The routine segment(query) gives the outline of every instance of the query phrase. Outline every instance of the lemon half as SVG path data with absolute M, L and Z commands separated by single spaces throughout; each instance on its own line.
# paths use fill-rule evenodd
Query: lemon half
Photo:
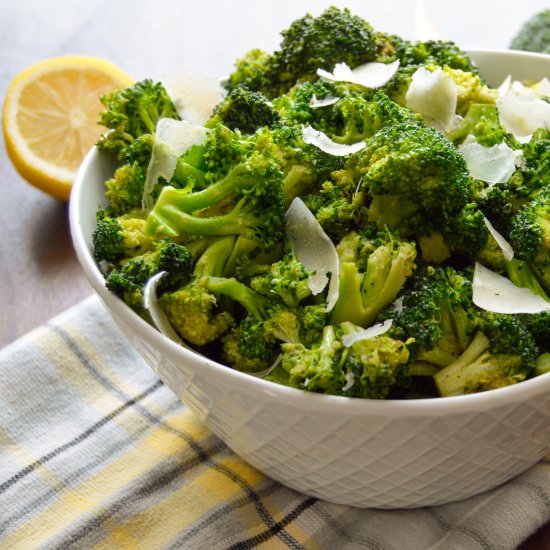
M 7 152 L 16 169 L 28 182 L 59 199 L 67 200 L 77 170 L 84 156 L 106 129 L 98 125 L 99 113 L 104 109 L 98 97 L 117 88 L 130 86 L 134 81 L 127 74 L 115 65 L 103 59 L 84 56 L 62 56 L 41 61 L 18 74 L 9 85 L 3 105 L 3 128 Z

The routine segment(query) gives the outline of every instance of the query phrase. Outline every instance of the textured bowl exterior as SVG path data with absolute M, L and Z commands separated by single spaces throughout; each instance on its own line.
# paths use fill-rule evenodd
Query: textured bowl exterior
M 95 149 L 87 156 L 77 176 L 70 202 L 70 221 L 74 245 L 86 275 L 115 321 L 136 349 L 161 378 L 204 423 L 241 457 L 269 476 L 294 489 L 328 501 L 362 507 L 397 508 L 442 504 L 486 491 L 523 472 L 546 454 L 550 446 L 550 373 L 511 387 L 480 394 L 448 398 L 405 401 L 376 401 L 319 395 L 277 385 L 229 369 L 176 344 L 160 334 L 105 289 L 103 278 L 91 256 L 91 241 L 97 205 L 103 202 L 104 182 L 112 172 L 112 162 Z M 550 57 L 526 53 L 477 51 L 472 53 L 484 75 L 486 65 L 491 73 L 488 79 L 494 86 L 511 71 L 514 77 L 539 79 L 550 73 Z

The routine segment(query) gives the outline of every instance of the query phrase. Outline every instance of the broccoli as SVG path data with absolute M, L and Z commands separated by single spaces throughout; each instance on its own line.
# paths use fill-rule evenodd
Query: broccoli
M 384 311 L 381 317 L 394 319 L 390 334 L 396 338 L 403 340 L 413 339 L 409 347 L 413 361 L 427 362 L 442 367 L 451 363 L 461 355 L 469 344 L 475 330 L 479 323 L 477 314 L 472 303 L 472 286 L 469 273 L 462 273 L 450 267 L 427 267 L 419 268 L 400 297 L 400 307 L 391 306 Z
M 335 7 L 330 7 L 317 17 L 307 15 L 293 22 L 288 29 L 281 32 L 282 41 L 278 49 L 272 54 L 267 54 L 258 50 L 253 50 L 237 63 L 236 69 L 230 76 L 226 87 L 231 90 L 237 87 L 246 86 L 255 91 L 260 91 L 270 98 L 282 95 L 298 82 L 317 79 L 316 69 L 333 70 L 335 63 L 345 63 L 352 68 L 376 59 L 378 47 L 377 38 L 371 26 L 361 18 L 352 15 L 347 9 L 341 10 Z
M 149 321 L 143 302 L 143 288 L 153 274 L 166 272 L 158 287 L 159 304 L 180 338 L 205 356 L 233 368 L 305 390 L 352 397 L 398 399 L 451 395 L 492 389 L 546 372 L 550 363 L 550 313 L 497 315 L 478 308 L 472 301 L 473 262 L 479 262 L 550 302 L 550 131 L 538 128 L 528 142 L 521 143 L 501 125 L 496 91 L 486 85 L 469 56 L 450 41 L 413 42 L 378 31 L 346 9 L 329 8 L 316 17 L 306 14 L 283 31 L 280 45 L 272 54 L 256 48 L 239 59 L 225 86 L 228 92 L 206 123 L 205 139 L 180 154 L 169 181 L 162 179 L 151 194 L 153 205 L 145 211 L 142 199 L 159 117 L 180 118 L 163 85 L 146 80 L 103 97 L 102 123 L 111 130 L 100 139 L 97 147 L 117 154 L 119 165 L 106 182 L 105 205 L 98 211 L 92 246 L 107 287 Z M 314 295 L 309 285 L 312 274 L 291 250 L 284 212 L 297 196 L 305 203 L 336 248 L 339 259 L 339 296 L 329 312 L 326 291 Z M 443 70 L 457 84 L 457 117 L 451 129 L 441 133 L 406 106 L 406 94 L 414 74 L 420 68 Z M 515 151 L 516 169 L 505 183 L 490 183 L 472 178 L 459 146 L 474 140 L 485 147 L 504 143 Z M 382 87 L 374 89 L 317 76 L 318 69 L 332 71 L 338 62 L 353 68 L 372 61 L 388 63 L 399 60 L 398 72 Z M 340 157 L 304 141 L 304 127 L 310 126 L 340 145 L 360 144 L 362 149 Z M 509 261 L 486 224 L 487 219 L 512 245 L 516 256 Z M 385 335 L 361 339 L 363 329 L 387 320 L 393 321 Z
M 251 288 L 263 295 L 273 299 L 281 300 L 286 307 L 295 308 L 300 307 L 300 303 L 310 297 L 312 293 L 308 285 L 308 278 L 312 273 L 305 270 L 304 266 L 298 261 L 294 257 L 290 252 L 283 259 L 268 266 L 266 271 L 251 278 L 250 283 Z
M 161 280 L 156 290 L 159 295 L 167 291 L 176 289 L 187 283 L 191 275 L 191 269 L 193 258 L 191 254 L 186 248 L 167 239 L 163 239 L 154 244 L 154 249 L 143 254 L 123 260 L 106 276 L 106 287 L 122 298 L 134 309 L 141 309 L 143 304 L 143 289 L 150 277 L 160 272 L 165 272 L 165 276 Z
M 461 356 L 434 375 L 436 386 L 441 396 L 452 396 L 490 390 L 514 384 L 523 380 L 533 373 L 539 352 L 533 337 L 518 318 L 511 315 L 485 313 L 479 330 Z
M 97 224 L 92 236 L 92 240 L 95 260 L 99 263 L 101 262 L 116 263 L 123 258 L 128 258 L 142 254 L 152 249 L 154 242 L 153 238 L 145 234 L 145 221 L 141 212 L 130 212 L 118 217 L 109 216 L 107 210 L 100 210 L 97 214 Z
M 341 339 L 346 334 L 355 332 L 360 329 L 349 322 L 341 325 L 326 325 L 323 330 L 321 342 L 309 348 L 300 343 L 296 344 L 288 343 L 281 346 L 283 351 L 282 366 L 289 374 L 289 385 L 314 392 L 378 399 L 385 399 L 395 385 L 403 386 L 407 383 L 408 371 L 406 366 L 409 356 L 407 348 L 404 343 L 386 336 L 380 336 L 357 341 L 347 348 Z
M 239 235 L 257 241 L 266 250 L 273 249 L 283 238 L 284 206 L 282 191 L 282 176 L 277 164 L 260 154 L 256 154 L 246 161 L 229 171 L 226 177 L 200 191 L 190 194 L 186 188 L 180 192 L 168 186 L 163 189 L 147 219 L 145 230 L 151 236 L 179 236 L 185 239 L 204 236 Z M 227 202 L 223 200 L 236 195 L 236 200 Z M 214 207 L 214 212 L 207 211 Z
M 158 118 L 180 118 L 172 102 L 162 84 L 146 79 L 128 88 L 116 90 L 99 98 L 106 109 L 100 113 L 99 124 L 113 130 L 100 138 L 96 146 L 102 150 L 106 150 L 116 154 L 119 159 L 123 159 L 129 146 L 138 138 L 144 134 L 154 134 Z
M 105 182 L 106 191 L 105 196 L 109 203 L 106 209 L 109 215 L 114 217 L 121 216 L 131 211 L 141 208 L 145 178 L 145 176 L 137 161 L 132 164 L 126 164 L 119 167 L 115 172 L 114 177 Z
M 215 293 L 207 288 L 207 283 L 211 280 L 219 280 L 224 269 L 225 263 L 231 254 L 235 243 L 235 236 L 227 236 L 213 240 L 197 259 L 188 283 L 172 291 L 163 293 L 159 300 L 159 304 L 177 333 L 185 340 L 193 345 L 202 346 L 218 338 L 228 330 L 234 323 L 234 318 L 231 312 L 223 308 Z
M 550 292 L 550 192 L 546 190 L 530 202 L 524 205 L 512 219 L 510 235 L 511 243 L 517 258 L 528 262 L 546 293 Z
M 410 43 L 403 40 L 397 47 L 395 55 L 400 61 L 402 66 L 415 66 L 436 65 L 453 69 L 457 69 L 475 75 L 479 74 L 475 64 L 466 52 L 462 51 L 456 44 L 450 41 L 421 41 Z
M 369 208 L 370 220 L 382 228 L 386 225 L 408 236 L 428 234 L 439 227 L 444 220 L 457 214 L 469 203 L 470 195 L 466 162 L 456 147 L 435 130 L 410 121 L 384 127 L 366 142 L 366 146 L 355 155 L 351 155 L 345 166 L 350 178 L 358 183 L 373 198 Z
M 550 10 L 545 10 L 535 14 L 523 24 L 510 44 L 510 49 L 523 50 L 544 53 L 550 53 Z
M 279 121 L 280 117 L 279 113 L 271 106 L 267 99 L 259 92 L 252 91 L 245 87 L 241 87 L 235 89 L 229 93 L 223 101 L 216 106 L 213 116 L 205 125 L 208 129 L 214 126 L 218 123 L 221 123 L 232 130 L 238 129 L 245 134 L 253 134 L 257 129 L 265 126 L 270 127 L 277 125 Z
M 339 298 L 331 313 L 331 322 L 335 324 L 347 321 L 359 326 L 366 327 L 372 323 L 380 311 L 395 299 L 407 279 L 412 276 L 415 267 L 416 249 L 413 243 L 398 240 L 388 230 L 372 240 L 356 233 L 349 234 L 341 240 L 337 248 L 341 264 Z
M 470 104 L 460 124 L 445 135 L 448 139 L 456 143 L 461 143 L 469 136 L 473 137 L 477 142 L 486 147 L 490 147 L 507 140 L 508 136 L 506 131 L 500 122 L 498 109 L 495 104 L 485 103 L 474 103 Z

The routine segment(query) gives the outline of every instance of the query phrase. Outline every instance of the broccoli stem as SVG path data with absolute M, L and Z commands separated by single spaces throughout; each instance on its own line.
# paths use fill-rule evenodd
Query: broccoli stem
M 464 389 L 469 379 L 480 367 L 483 368 L 481 359 L 482 354 L 489 349 L 490 343 L 487 337 L 481 332 L 477 332 L 470 344 L 458 359 L 444 368 L 434 375 L 434 380 L 441 396 L 449 396 L 460 395 L 464 393 Z
M 206 277 L 201 282 L 209 292 L 216 294 L 221 294 L 227 296 L 233 300 L 238 302 L 253 316 L 259 320 L 265 320 L 267 313 L 267 309 L 268 303 L 267 299 L 257 293 L 245 285 L 233 278 L 215 277 Z
M 231 235 L 218 239 L 207 248 L 199 258 L 196 263 L 193 274 L 196 277 L 211 276 L 218 277 L 222 276 L 228 259 L 231 255 L 235 245 L 236 237 Z
M 244 198 L 227 214 L 203 218 L 192 215 L 171 204 L 156 205 L 154 209 L 150 212 L 145 225 L 145 233 L 154 236 L 214 236 L 241 235 L 254 240 L 255 234 L 254 228 L 258 221 L 255 216 L 246 212 Z
M 249 169 L 242 165 L 238 165 L 229 171 L 227 175 L 220 180 L 202 190 L 191 193 L 188 189 L 175 189 L 171 187 L 167 187 L 163 189 L 157 201 L 157 205 L 161 208 L 165 205 L 169 205 L 177 208 L 184 212 L 191 213 L 208 207 L 217 203 L 227 197 L 240 192 L 256 184 L 257 180 L 251 176 Z

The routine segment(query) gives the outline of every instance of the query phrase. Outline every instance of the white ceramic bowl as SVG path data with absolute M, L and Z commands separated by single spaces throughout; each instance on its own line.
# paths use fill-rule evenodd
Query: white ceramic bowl
M 490 489 L 523 472 L 546 454 L 550 446 L 550 373 L 511 387 L 466 396 L 406 401 L 378 401 L 320 395 L 278 385 L 238 372 L 200 356 L 178 345 L 155 330 L 106 289 L 103 278 L 93 259 L 91 245 L 97 207 L 104 202 L 104 181 L 112 175 L 112 161 L 95 149 L 89 153 L 78 172 L 70 202 L 70 217 L 72 236 L 78 257 L 91 284 L 116 322 L 134 346 L 160 377 L 203 422 L 241 457 L 269 476 L 292 488 L 329 501 L 362 507 L 393 508 L 432 505 L 458 500 Z M 510 73 L 517 79 L 539 79 L 550 74 L 550 56 L 506 51 L 471 51 L 482 73 L 494 87 Z

